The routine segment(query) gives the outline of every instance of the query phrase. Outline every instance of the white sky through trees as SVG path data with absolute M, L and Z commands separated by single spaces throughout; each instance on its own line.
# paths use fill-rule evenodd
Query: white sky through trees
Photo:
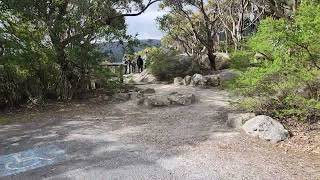
M 139 34 L 138 35 L 138 39 L 160 39 L 164 35 L 163 34 L 158 28 L 157 24 L 155 20 L 157 17 L 162 16 L 165 12 L 159 10 L 159 3 L 154 3 L 156 4 L 151 5 L 142 15 L 134 17 L 128 17 L 126 18 L 128 26 L 128 34 L 133 35 Z

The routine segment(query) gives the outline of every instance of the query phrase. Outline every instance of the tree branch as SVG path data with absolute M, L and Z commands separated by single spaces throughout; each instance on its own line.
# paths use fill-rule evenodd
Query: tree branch
M 151 5 L 157 2 L 163 1 L 161 0 L 149 0 L 149 1 L 145 7 L 140 11 L 136 13 L 129 13 L 117 15 L 116 16 L 107 18 L 105 21 L 106 24 L 110 25 L 113 20 L 124 17 L 129 17 L 138 16 L 145 12 Z

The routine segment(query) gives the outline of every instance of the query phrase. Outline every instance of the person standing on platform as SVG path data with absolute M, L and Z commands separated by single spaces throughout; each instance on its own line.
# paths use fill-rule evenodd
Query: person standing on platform
M 134 59 L 132 59 L 131 65 L 132 67 L 132 71 L 131 69 L 132 73 L 136 73 L 136 60 Z
M 125 70 L 125 74 L 128 74 L 128 60 L 126 56 L 124 56 L 122 62 L 124 64 Z
M 144 63 L 143 60 L 139 54 L 137 61 L 138 71 L 140 74 L 143 70 Z

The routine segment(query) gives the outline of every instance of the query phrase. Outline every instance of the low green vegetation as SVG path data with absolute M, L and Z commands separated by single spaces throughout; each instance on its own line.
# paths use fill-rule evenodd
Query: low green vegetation
M 166 49 L 158 48 L 152 47 L 154 48 L 148 48 L 142 52 L 138 53 L 139 54 L 147 54 L 146 56 L 147 60 L 146 64 L 147 66 L 150 70 L 153 75 L 158 79 L 162 81 L 171 81 L 176 77 L 184 77 L 187 75 L 192 75 L 200 72 L 200 67 L 193 57 L 186 56 L 184 55 L 180 55 L 177 51 Z

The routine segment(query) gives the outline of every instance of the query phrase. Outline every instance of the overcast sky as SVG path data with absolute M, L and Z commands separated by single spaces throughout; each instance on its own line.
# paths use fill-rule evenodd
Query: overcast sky
M 141 39 L 160 39 L 163 35 L 163 33 L 158 30 L 157 24 L 155 20 L 157 17 L 162 15 L 166 12 L 160 11 L 158 9 L 158 4 L 154 4 L 148 8 L 142 15 L 134 17 L 127 17 L 128 30 L 128 34 L 133 35 L 138 34 L 138 38 Z

